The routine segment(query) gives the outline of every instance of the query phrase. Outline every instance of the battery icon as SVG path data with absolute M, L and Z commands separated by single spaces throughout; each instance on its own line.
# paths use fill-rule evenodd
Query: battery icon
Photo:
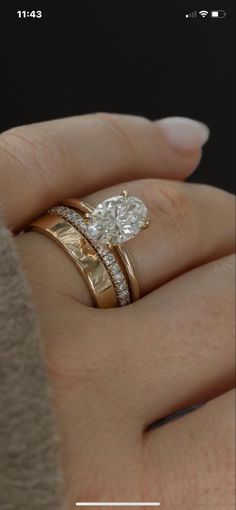
M 227 15 L 226 11 L 222 10 L 213 10 L 215 11 L 211 11 L 211 17 L 214 18 L 223 18 Z

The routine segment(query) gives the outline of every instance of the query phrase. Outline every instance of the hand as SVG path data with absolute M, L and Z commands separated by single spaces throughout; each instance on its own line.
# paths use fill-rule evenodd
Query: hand
M 209 510 L 221 505 L 226 509 L 233 508 L 233 390 L 233 253 L 234 248 L 233 197 L 229 194 L 211 187 L 179 182 L 192 172 L 200 158 L 205 129 L 176 120 L 152 123 L 144 119 L 121 116 L 91 115 L 80 118 L 68 119 L 14 129 L 1 136 L 1 167 L 10 169 L 0 176 L 1 189 L 5 189 L 2 199 L 8 224 L 17 232 L 33 218 L 69 196 L 83 196 L 92 205 L 125 189 L 144 200 L 150 211 L 151 226 L 128 243 L 137 269 L 143 298 L 128 307 L 106 310 L 92 309 L 89 295 L 81 277 L 65 253 L 51 240 L 33 232 L 16 237 L 16 243 L 32 288 L 41 326 L 45 358 L 54 396 L 55 410 L 62 439 L 62 461 L 70 510 L 75 507 L 75 501 L 160 501 L 163 509 L 195 510 L 201 505 Z M 210 401 L 200 409 L 160 428 L 148 429 L 151 424 L 177 410 L 201 401 Z

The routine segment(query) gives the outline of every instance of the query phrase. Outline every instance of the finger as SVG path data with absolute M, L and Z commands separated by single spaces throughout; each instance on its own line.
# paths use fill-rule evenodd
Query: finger
M 195 168 L 201 156 L 201 148 L 208 136 L 208 129 L 200 123 L 186 119 L 164 119 L 155 123 L 140 117 L 104 114 L 95 114 L 52 121 L 14 128 L 2 134 L 0 140 L 0 184 L 2 207 L 9 226 L 18 229 L 49 207 L 70 196 L 82 195 L 117 182 L 147 176 L 155 176 L 177 179 L 186 178 Z
M 174 508 L 184 510 L 199 508 L 211 510 L 216 508 L 233 509 L 235 496 L 234 487 L 235 482 L 234 469 L 234 443 L 235 439 L 234 428 L 235 391 L 230 391 L 208 403 L 198 410 L 145 435 L 144 448 L 144 469 L 148 486 L 147 493 L 158 498 L 164 508 Z
M 26 263 L 30 280 L 37 299 L 41 317 L 45 317 L 45 323 L 42 327 L 48 348 L 52 349 L 54 358 L 57 350 L 60 376 L 72 381 L 79 380 L 81 372 L 88 357 L 92 356 L 92 371 L 94 363 L 102 372 L 105 381 L 109 381 L 108 394 L 115 395 L 125 414 L 145 430 L 154 422 L 180 409 L 196 403 L 206 401 L 232 388 L 234 384 L 234 273 L 233 256 L 212 262 L 183 275 L 148 295 L 131 306 L 119 309 L 103 310 L 90 309 L 86 307 L 80 309 L 77 301 L 69 300 L 68 309 L 61 317 L 60 308 L 48 315 L 50 292 L 54 292 L 53 299 L 62 299 L 63 288 L 67 285 L 74 267 L 61 257 L 66 257 L 62 250 L 58 250 L 59 264 L 54 274 L 56 244 L 52 243 L 52 254 L 44 257 L 45 251 L 41 244 L 50 240 L 34 233 L 36 242 L 35 251 L 32 242 Z M 70 333 L 70 349 L 68 350 L 67 336 L 59 335 L 63 328 Z M 51 330 L 57 325 L 57 342 L 52 342 Z M 80 281 L 76 269 L 72 276 L 79 286 Z M 32 272 L 32 256 L 37 253 Z M 86 351 L 86 361 L 81 354 L 81 349 Z M 86 336 L 86 343 L 78 341 Z M 23 242 L 27 235 L 18 237 Z M 35 268 L 38 264 L 38 278 Z M 44 285 L 48 286 L 46 295 Z
M 151 223 L 149 227 L 127 243 L 133 259 L 140 285 L 142 295 L 146 294 L 165 282 L 190 268 L 229 254 L 234 251 L 234 197 L 228 193 L 213 187 L 187 183 L 149 179 L 139 181 L 135 181 L 120 185 L 97 192 L 85 198 L 85 201 L 94 206 L 107 198 L 120 194 L 123 186 L 129 193 L 142 199 L 147 206 Z
M 117 350 L 117 357 L 127 360 L 127 371 L 122 367 L 125 372 L 124 383 L 128 388 L 133 401 L 137 395 L 142 403 L 137 406 L 137 412 L 147 427 L 157 420 L 191 404 L 206 401 L 234 387 L 234 349 L 235 316 L 234 299 L 234 256 L 231 255 L 200 267 L 182 275 L 147 296 L 130 307 L 113 312 L 114 329 L 119 328 L 120 339 L 117 347 L 112 343 L 113 349 Z

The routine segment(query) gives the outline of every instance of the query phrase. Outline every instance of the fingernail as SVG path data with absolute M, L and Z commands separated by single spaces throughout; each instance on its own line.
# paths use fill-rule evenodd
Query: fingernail
M 170 145 L 176 150 L 182 152 L 189 151 L 193 151 L 198 149 L 202 147 L 207 141 L 209 137 L 210 132 L 208 127 L 204 124 L 198 121 L 189 118 L 179 117 L 169 117 L 157 121 L 160 128 L 167 140 Z

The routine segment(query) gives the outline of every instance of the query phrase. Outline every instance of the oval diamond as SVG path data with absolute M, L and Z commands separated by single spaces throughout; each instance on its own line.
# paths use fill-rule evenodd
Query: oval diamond
M 113 245 L 117 245 L 127 241 L 132 238 L 142 230 L 147 225 L 147 209 L 144 203 L 136 197 L 130 195 L 126 196 L 120 195 L 105 200 L 96 207 L 90 215 L 87 225 L 88 231 L 91 236 L 96 242 L 105 244 L 109 243 Z

